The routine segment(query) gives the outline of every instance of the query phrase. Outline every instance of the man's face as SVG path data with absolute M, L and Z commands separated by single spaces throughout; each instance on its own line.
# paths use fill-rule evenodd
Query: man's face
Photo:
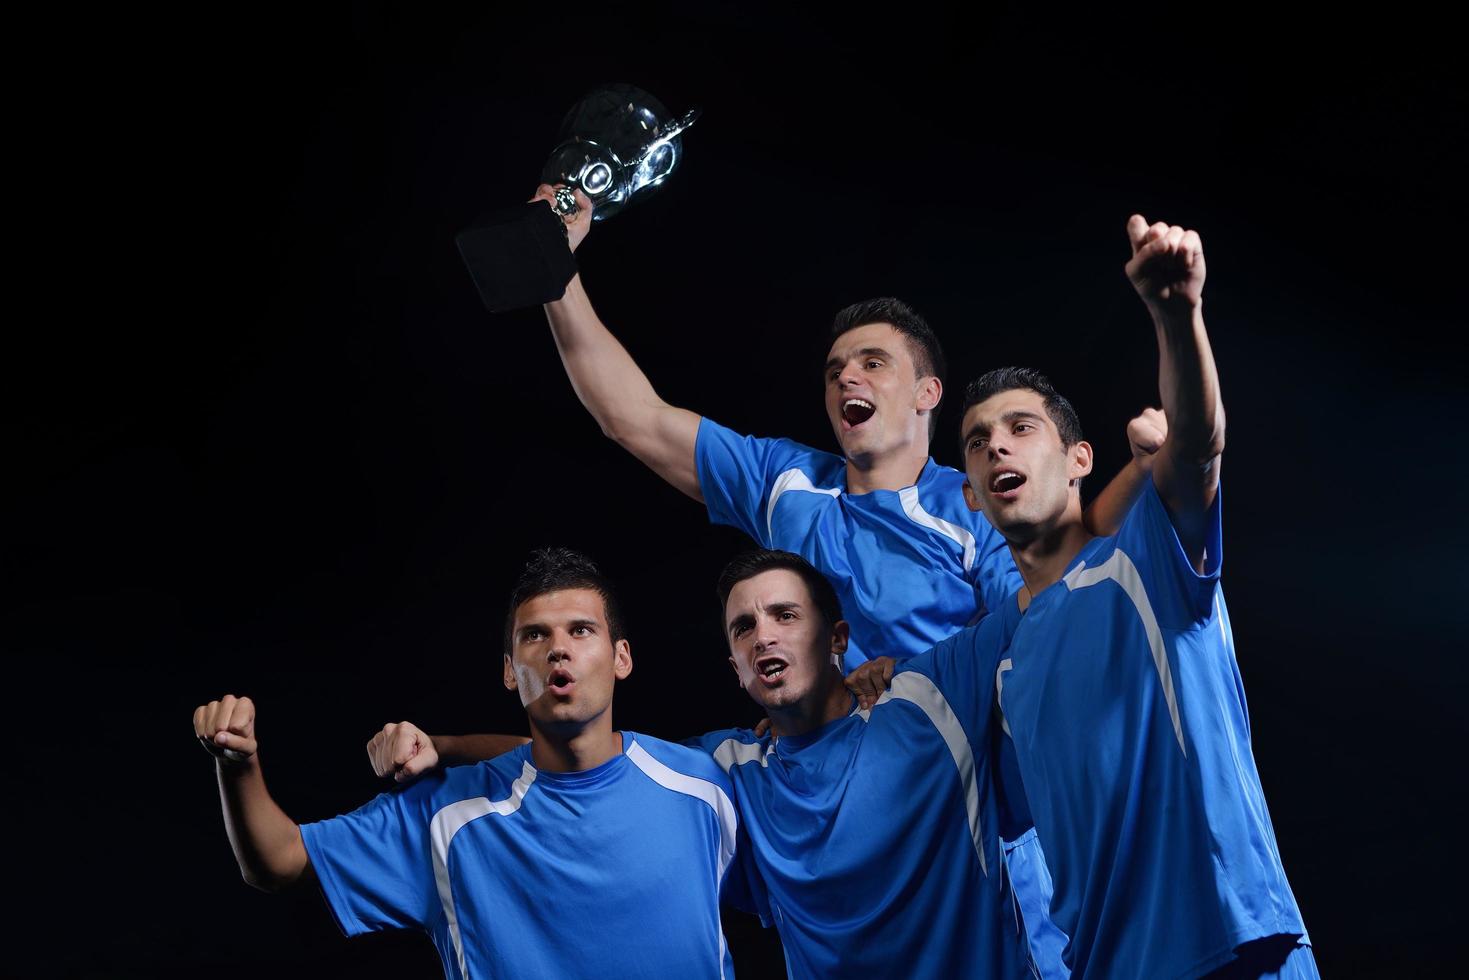
M 767 711 L 778 711 L 827 694 L 830 685 L 841 681 L 832 668 L 832 656 L 846 650 L 847 624 L 842 621 L 829 628 L 813 602 L 803 579 L 789 569 L 772 569 L 740 582 L 732 589 L 725 607 L 726 633 L 731 653 L 730 659 L 743 688 Z
M 825 403 L 828 417 L 845 456 L 850 459 L 880 455 L 896 449 L 920 445 L 926 453 L 929 434 L 929 412 L 937 406 L 943 389 L 937 377 L 918 378 L 907 338 L 888 323 L 873 323 L 851 329 L 837 338 L 830 349 L 825 369 Z
M 960 426 L 964 437 L 965 497 L 972 510 L 983 510 L 992 524 L 1012 543 L 1024 542 L 1057 525 L 1064 515 L 1074 492 L 1072 483 L 1091 471 L 1091 448 L 1085 441 L 1064 448 L 1057 428 L 1046 412 L 1042 395 L 1024 388 L 1001 392 L 969 408 Z
M 627 640 L 612 641 L 608 628 L 602 596 L 592 589 L 569 589 L 541 594 L 519 605 L 514 614 L 511 636 L 511 652 L 505 657 L 504 682 L 508 689 L 517 691 L 532 721 L 540 728 L 573 732 L 587 726 L 610 709 L 615 681 L 627 677 L 633 667 Z

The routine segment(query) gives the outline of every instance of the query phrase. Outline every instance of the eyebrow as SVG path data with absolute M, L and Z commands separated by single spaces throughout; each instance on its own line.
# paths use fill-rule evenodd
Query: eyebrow
M 772 602 L 763 608 L 771 615 L 777 615 L 789 611 L 797 611 L 801 610 L 801 603 L 794 601 Z M 734 632 L 737 627 L 744 626 L 752 626 L 754 622 L 754 616 L 748 613 L 743 613 L 730 620 L 727 628 L 730 633 Z
M 877 356 L 892 359 L 892 354 L 888 351 L 879 347 L 865 347 L 856 352 L 856 356 Z M 823 372 L 829 371 L 833 368 L 841 365 L 844 361 L 836 357 L 832 357 L 827 360 Z
M 1037 421 L 1045 421 L 1040 414 L 1026 410 L 1012 410 L 1003 414 L 998 421 L 1002 423 L 1022 420 Z M 982 422 L 978 422 L 965 432 L 961 441 L 966 444 L 977 435 L 988 435 L 991 430 L 991 426 Z

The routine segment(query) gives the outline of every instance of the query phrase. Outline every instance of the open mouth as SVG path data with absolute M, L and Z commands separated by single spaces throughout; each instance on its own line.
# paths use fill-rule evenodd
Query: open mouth
M 772 681 L 782 676 L 789 665 L 784 661 L 777 658 L 772 658 L 757 665 L 757 671 L 762 678 L 767 681 Z
M 564 690 L 568 688 L 574 683 L 574 679 L 570 673 L 561 669 L 556 669 L 549 675 L 548 682 L 549 686 L 558 690 Z
M 875 413 L 875 405 L 863 399 L 848 399 L 842 403 L 842 418 L 851 426 L 857 426 L 870 419 Z
M 992 477 L 990 483 L 990 492 L 1003 496 L 1016 490 L 1025 483 L 1027 478 L 1019 473 L 1007 470 L 996 472 Z

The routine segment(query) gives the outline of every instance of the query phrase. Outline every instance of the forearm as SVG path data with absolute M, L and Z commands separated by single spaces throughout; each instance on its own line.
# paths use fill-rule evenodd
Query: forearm
M 217 761 L 216 766 L 224 820 L 228 837 L 245 881 L 255 887 L 273 892 L 294 883 L 311 869 L 299 828 L 271 798 L 266 787 L 257 758 L 252 757 L 248 762 L 234 764 Z
M 673 485 L 693 498 L 701 500 L 694 457 L 699 419 L 694 413 L 669 405 L 656 393 L 644 372 L 598 317 L 578 275 L 572 279 L 562 299 L 544 306 L 553 336 L 573 390 L 603 431 Z
M 1153 317 L 1159 348 L 1159 390 L 1169 427 L 1168 444 L 1169 454 L 1178 465 L 1206 465 L 1221 454 L 1224 446 L 1225 421 L 1216 368 L 1204 323 L 1201 304 L 1171 315 L 1155 311 Z
M 1142 492 L 1149 477 L 1149 471 L 1135 458 L 1128 462 L 1098 495 L 1086 509 L 1083 516 L 1084 525 L 1091 534 L 1099 536 L 1111 536 L 1120 530 L 1122 522 Z
M 464 735 L 440 735 L 432 737 L 434 747 L 438 754 L 441 765 L 464 765 L 495 758 L 529 742 L 527 737 L 484 733 Z

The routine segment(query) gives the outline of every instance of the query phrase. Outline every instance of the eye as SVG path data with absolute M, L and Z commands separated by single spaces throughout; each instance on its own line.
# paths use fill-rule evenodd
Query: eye
M 522 642 L 533 642 L 540 639 L 543 634 L 539 629 L 529 628 L 522 632 Z
M 742 636 L 749 631 L 749 626 L 744 624 L 740 624 L 733 627 L 731 631 L 733 637 L 738 638 Z
M 869 370 L 875 369 L 883 366 L 883 362 L 880 359 L 872 358 L 866 361 L 864 366 Z
M 1018 434 L 1024 432 L 1029 431 L 1035 428 L 1034 424 L 1027 422 L 1017 422 L 1013 431 Z
M 979 451 L 987 447 L 988 439 L 984 437 L 975 437 L 969 441 L 967 448 L 969 452 L 974 452 Z
M 785 621 L 795 620 L 796 616 L 795 612 L 790 610 L 785 610 L 779 614 L 778 619 Z
M 571 632 L 573 636 L 582 636 L 591 635 L 592 631 L 591 627 L 584 625 L 578 625 L 573 628 Z

